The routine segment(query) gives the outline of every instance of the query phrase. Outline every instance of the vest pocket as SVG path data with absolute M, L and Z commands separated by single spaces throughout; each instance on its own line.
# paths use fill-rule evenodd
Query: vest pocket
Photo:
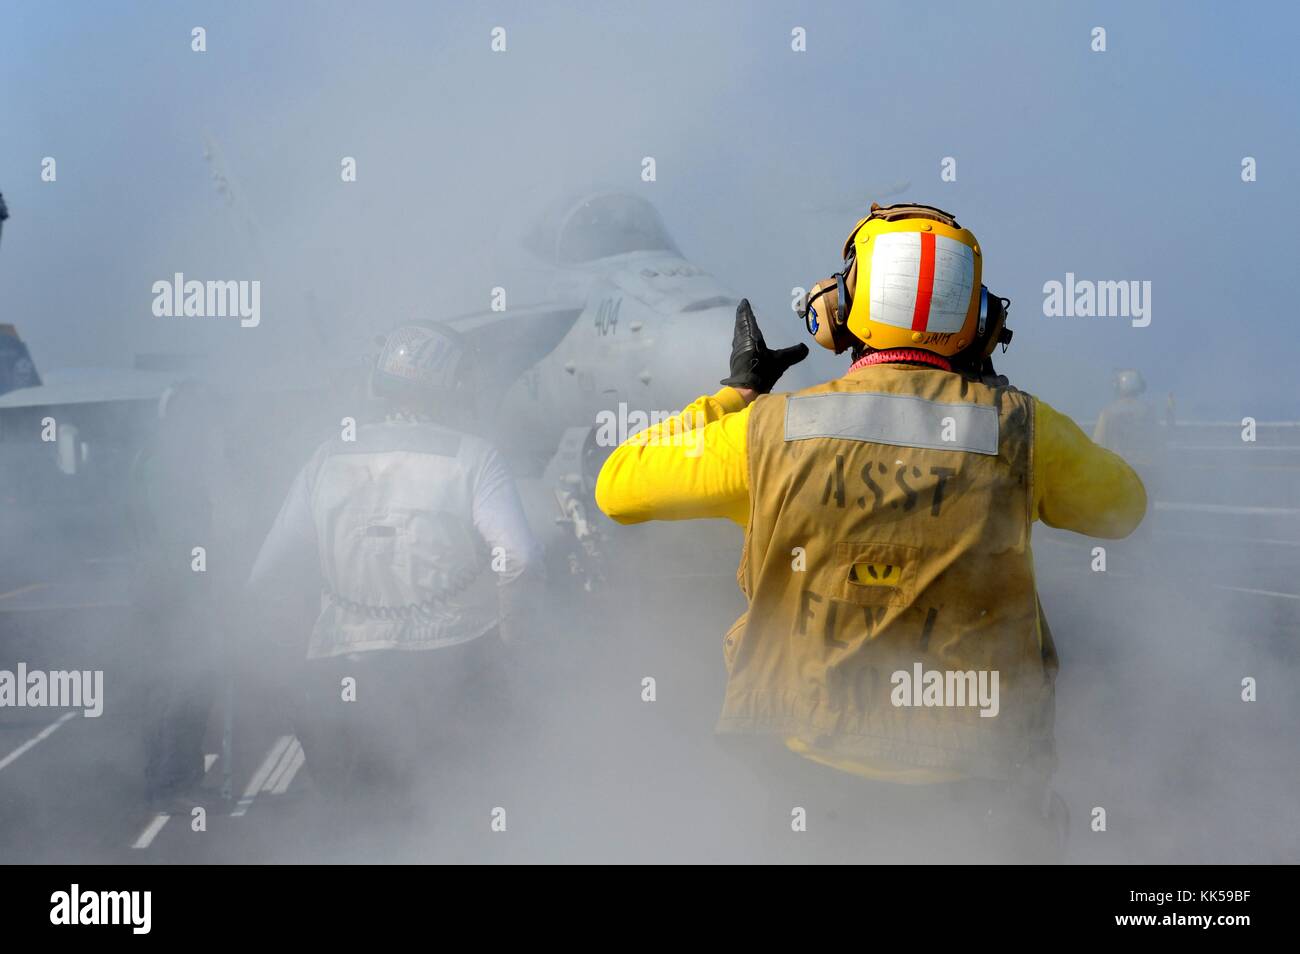
M 843 542 L 835 544 L 833 565 L 830 569 L 836 581 L 835 589 L 843 600 L 864 605 L 885 605 L 906 606 L 912 602 L 921 556 L 920 548 L 902 545 L 865 542 Z

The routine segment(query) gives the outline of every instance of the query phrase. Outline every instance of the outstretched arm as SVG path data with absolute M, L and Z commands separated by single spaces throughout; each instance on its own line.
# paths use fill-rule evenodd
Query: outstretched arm
M 1139 525 L 1147 510 L 1146 491 L 1139 476 L 1121 457 L 1091 441 L 1073 420 L 1035 398 L 1034 487 L 1035 516 L 1048 525 L 1100 538 L 1117 539 L 1127 536 Z
M 748 399 L 736 388 L 725 387 L 712 396 L 701 396 L 681 413 L 630 437 L 611 454 L 600 471 L 595 492 L 597 506 L 616 522 L 627 524 L 656 519 L 728 518 L 743 526 L 748 521 L 749 499 L 747 455 Z

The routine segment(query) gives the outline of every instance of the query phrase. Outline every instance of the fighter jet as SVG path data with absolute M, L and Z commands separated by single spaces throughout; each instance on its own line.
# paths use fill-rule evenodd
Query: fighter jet
M 510 298 L 504 310 L 454 318 L 449 323 L 487 344 L 488 358 L 497 380 L 513 381 L 496 412 L 512 446 L 538 454 L 553 453 L 567 427 L 595 427 L 601 414 L 620 411 L 649 413 L 675 409 L 719 376 L 729 350 L 737 296 L 683 257 L 651 203 L 632 195 L 605 192 L 553 207 L 520 241 L 515 260 L 519 285 L 534 295 L 540 288 L 546 300 L 515 307 Z
M 598 579 L 605 556 L 597 554 L 599 529 L 605 522 L 592 500 L 596 472 L 611 448 L 648 424 L 677 411 L 724 376 L 739 296 L 683 256 L 652 204 L 631 194 L 606 192 L 553 204 L 510 250 L 513 281 L 502 288 L 507 301 L 502 309 L 453 318 L 448 322 L 478 341 L 489 378 L 510 384 L 492 411 L 492 427 L 498 446 L 511 449 L 534 524 L 546 522 L 529 481 L 541 480 L 543 497 L 553 496 L 555 516 L 581 546 L 571 565 L 589 587 Z M 775 344 L 787 344 L 780 332 L 768 331 Z M 515 305 L 520 294 L 535 298 Z

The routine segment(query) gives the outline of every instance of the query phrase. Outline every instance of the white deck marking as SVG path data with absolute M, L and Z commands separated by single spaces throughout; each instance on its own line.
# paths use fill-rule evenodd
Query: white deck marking
M 142 831 L 132 846 L 133 849 L 140 850 L 147 849 L 166 825 L 171 817 L 169 813 L 159 812 Z M 219 756 L 214 753 L 204 753 L 204 775 L 210 773 Z
M 66 722 L 79 713 L 74 711 L 66 713 L 44 728 L 35 736 L 24 743 L 0 760 L 0 770 L 15 762 L 18 758 L 52 734 Z
M 1234 515 L 1263 515 L 1286 516 L 1300 515 L 1300 509 L 1292 508 L 1240 506 L 1213 504 L 1162 502 L 1155 502 L 1155 510 L 1206 513 L 1214 513 Z
M 291 743 L 285 750 L 272 773 L 267 778 L 261 791 L 272 792 L 294 758 L 300 751 L 300 744 L 295 737 Z
M 284 794 L 296 775 L 303 765 L 305 761 L 305 756 L 303 750 L 299 746 L 283 776 L 275 786 L 273 790 L 273 794 Z
M 246 814 L 257 795 L 262 789 L 268 777 L 283 755 L 294 737 L 286 735 L 279 737 L 271 747 L 261 764 L 250 780 L 242 796 L 234 809 L 231 813 L 231 817 L 240 817 Z
M 10 591 L 0 594 L 0 599 L 7 599 L 33 590 L 47 587 L 50 584 L 39 582 L 25 585 Z
M 1156 534 L 1160 536 L 1177 537 L 1207 541 L 1219 544 L 1234 544 L 1265 545 L 1291 547 L 1300 547 L 1300 540 L 1287 540 L 1272 538 L 1227 537 L 1181 531 L 1163 531 L 1157 530 Z
M 1255 595 L 1261 595 L 1294 600 L 1300 600 L 1300 594 L 1293 594 L 1259 589 L 1231 586 L 1220 584 L 1212 584 L 1216 588 Z
M 170 814 L 159 812 L 155 816 L 140 834 L 132 847 L 135 850 L 147 849 L 170 819 Z

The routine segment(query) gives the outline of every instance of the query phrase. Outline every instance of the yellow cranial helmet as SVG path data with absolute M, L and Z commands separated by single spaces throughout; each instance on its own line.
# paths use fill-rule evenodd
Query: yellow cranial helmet
M 872 349 L 916 348 L 951 357 L 967 349 L 981 331 L 982 271 L 981 250 L 974 235 L 943 210 L 923 205 L 903 204 L 882 208 L 873 204 L 870 214 L 856 223 L 843 247 L 844 270 L 814 287 L 808 301 L 814 316 L 808 327 L 820 343 L 840 353 L 856 340 Z

